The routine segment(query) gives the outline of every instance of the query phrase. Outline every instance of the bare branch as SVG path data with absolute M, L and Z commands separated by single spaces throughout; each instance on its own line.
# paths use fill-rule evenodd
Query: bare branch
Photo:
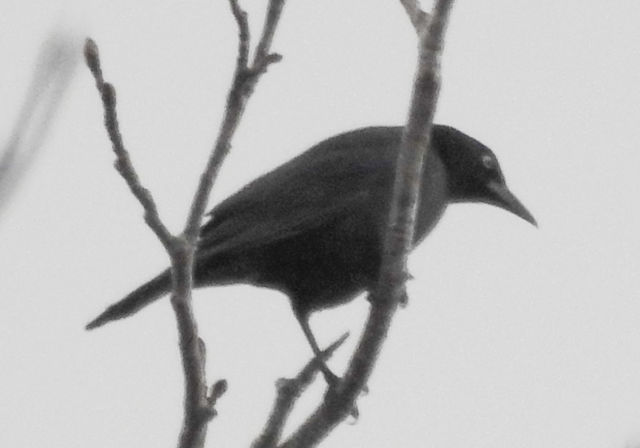
M 214 146 L 196 191 L 184 231 L 185 238 L 192 243 L 196 241 L 204 212 L 207 205 L 212 186 L 216 179 L 220 168 L 230 149 L 231 141 L 240 120 L 243 115 L 246 104 L 252 93 L 255 85 L 266 68 L 270 63 L 277 62 L 281 58 L 269 54 L 271 43 L 283 9 L 284 0 L 270 0 L 262 36 L 257 48 L 256 57 L 251 67 L 247 66 L 249 43 L 249 33 L 246 14 L 240 7 L 237 0 L 229 0 L 231 8 L 239 29 L 239 52 L 233 82 L 227 98 L 225 114 Z
M 181 357 L 185 381 L 184 417 L 179 440 L 179 448 L 200 448 L 204 446 L 208 422 L 216 415 L 215 404 L 226 389 L 226 381 L 218 381 L 208 393 L 205 368 L 206 362 L 205 344 L 198 336 L 197 324 L 191 302 L 194 259 L 201 222 L 211 189 L 221 166 L 230 148 L 230 142 L 242 116 L 247 102 L 259 78 L 269 64 L 279 60 L 279 56 L 268 53 L 281 13 L 284 0 L 271 0 L 256 59 L 253 66 L 248 66 L 250 39 L 247 15 L 240 7 L 237 0 L 228 0 L 239 30 L 239 46 L 234 78 L 227 98 L 226 109 L 217 139 L 199 181 L 182 236 L 172 236 L 160 219 L 155 202 L 149 192 L 141 184 L 122 141 L 117 118 L 115 89 L 104 80 L 97 47 L 93 41 L 87 40 L 85 47 L 86 62 L 92 73 L 101 96 L 105 113 L 105 124 L 117 158 L 116 167 L 145 211 L 145 220 L 164 245 L 171 258 L 173 284 L 171 302 L 176 316 Z
M 76 43 L 61 35 L 52 35 L 47 38 L 39 52 L 29 86 L 9 138 L 0 152 L 0 213 L 4 209 L 42 146 L 66 91 L 72 80 L 78 60 Z
M 209 405 L 211 406 L 211 409 L 214 409 L 218 399 L 223 396 L 226 392 L 228 388 L 228 384 L 227 384 L 226 380 L 219 380 L 212 385 L 210 392 L 208 396 Z
M 155 201 L 148 190 L 142 186 L 136 171 L 125 148 L 119 128 L 116 107 L 116 95 L 114 87 L 110 84 L 104 81 L 100 61 L 98 48 L 93 40 L 87 39 L 84 51 L 86 62 L 93 75 L 103 103 L 105 124 L 116 158 L 115 167 L 126 182 L 132 192 L 144 209 L 146 222 L 168 250 L 172 245 L 172 236 L 160 219 Z
M 276 0 L 271 2 L 270 0 L 266 14 L 261 37 L 255 52 L 253 62 L 254 67 L 262 64 L 261 61 L 272 58 L 269 54 L 270 49 L 279 19 L 281 15 L 284 4 L 284 0 Z
M 216 141 L 202 173 L 190 209 L 181 240 L 184 244 L 184 252 L 174 254 L 172 266 L 174 282 L 174 293 L 171 300 L 178 319 L 183 368 L 187 381 L 185 399 L 185 417 L 180 439 L 180 447 L 203 447 L 207 421 L 216 414 L 213 408 L 215 391 L 207 397 L 203 350 L 196 347 L 197 327 L 191 305 L 192 275 L 195 252 L 199 230 L 212 187 L 216 179 L 221 166 L 230 149 L 232 138 L 255 86 L 268 64 L 276 61 L 268 54 L 274 33 L 280 17 L 284 0 L 271 0 L 265 24 L 265 30 L 258 45 L 267 56 L 259 60 L 260 68 L 247 66 L 250 43 L 249 27 L 246 12 L 241 9 L 237 0 L 229 0 L 231 9 L 238 26 L 239 34 L 238 55 L 233 79 L 227 99 L 225 112 Z
M 406 266 L 407 256 L 412 244 L 417 200 L 424 157 L 429 146 L 431 127 L 439 90 L 439 58 L 443 43 L 445 27 L 453 0 L 437 0 L 432 17 L 424 31 L 419 33 L 420 41 L 418 64 L 407 125 L 404 130 L 396 172 L 391 211 L 383 251 L 383 259 L 377 286 L 372 295 L 370 312 L 364 332 L 341 385 L 335 394 L 327 394 L 323 403 L 281 447 L 286 448 L 315 447 L 334 427 L 348 416 L 358 395 L 365 385 L 375 364 L 380 349 L 386 337 L 391 321 L 399 303 L 405 294 Z
M 238 54 L 236 68 L 236 76 L 238 76 L 237 70 L 246 70 L 248 63 L 250 44 L 250 31 L 246 12 L 241 8 L 237 0 L 229 0 L 232 12 L 237 24 L 239 36 L 238 49 Z
M 275 446 L 278 442 L 281 436 L 282 431 L 291 412 L 295 404 L 302 394 L 310 385 L 321 367 L 321 362 L 325 361 L 330 358 L 335 351 L 345 342 L 350 333 L 345 333 L 322 352 L 320 357 L 315 357 L 307 363 L 305 367 L 301 370 L 295 378 L 291 379 L 280 379 L 276 385 L 277 389 L 277 396 L 272 410 L 262 434 L 252 443 L 252 448 L 269 448 Z
M 422 10 L 418 0 L 399 0 L 405 9 L 415 29 L 419 33 L 425 28 L 429 19 L 429 14 Z

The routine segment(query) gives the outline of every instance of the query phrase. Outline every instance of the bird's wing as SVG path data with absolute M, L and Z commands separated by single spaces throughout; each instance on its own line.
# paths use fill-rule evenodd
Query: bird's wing
M 394 151 L 389 151 L 388 143 L 374 139 L 370 145 L 363 145 L 362 140 L 355 139 L 353 146 L 342 140 L 338 149 L 314 148 L 273 171 L 257 179 L 213 209 L 210 214 L 212 218 L 202 227 L 199 252 L 242 250 L 281 240 L 322 225 L 347 213 L 365 213 L 373 202 L 381 200 L 380 188 L 388 188 L 393 170 Z

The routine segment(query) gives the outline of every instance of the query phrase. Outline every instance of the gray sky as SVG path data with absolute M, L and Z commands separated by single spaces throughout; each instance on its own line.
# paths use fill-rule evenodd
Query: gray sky
M 640 3 L 628 0 L 614 2 L 497 0 L 490 2 L 459 2 L 454 9 L 443 61 L 444 82 L 437 119 L 473 135 L 496 151 L 511 188 L 539 219 L 538 231 L 497 208 L 475 205 L 453 205 L 433 233 L 411 258 L 410 305 L 400 311 L 369 387 L 371 393 L 358 402 L 362 416 L 355 426 L 342 425 L 325 443 L 326 447 L 393 445 L 467 447 L 621 448 L 640 440 L 640 236 L 639 176 L 640 156 Z M 0 403 L 0 446 L 174 446 L 181 416 L 182 383 L 172 311 L 166 301 L 95 333 L 84 333 L 83 326 L 95 314 L 165 266 L 165 255 L 142 221 L 140 209 L 112 167 L 112 153 L 102 125 L 102 111 L 89 72 L 81 66 L 40 155 L 0 221 Z M 99 44 L 106 76 L 117 88 L 123 136 L 143 180 L 156 196 L 163 217 L 175 229 L 182 224 L 198 175 L 217 129 L 236 49 L 236 31 L 226 1 L 2 0 L 0 47 L 0 138 L 5 141 L 23 98 L 38 48 L 51 30 L 64 30 L 79 40 L 90 34 Z M 399 4 L 393 0 L 297 1 L 288 4 L 273 48 L 286 57 L 264 77 L 252 99 L 214 194 L 215 203 L 248 181 L 330 135 L 364 125 L 404 123 L 415 62 L 415 35 Z M 283 295 L 242 286 L 197 291 L 196 308 L 209 355 L 208 379 L 227 378 L 231 388 L 218 405 L 219 417 L 211 424 L 207 446 L 246 446 L 263 424 L 278 377 L 294 374 L 311 354 Z M 368 308 L 361 298 L 351 304 L 313 317 L 312 326 L 325 345 L 348 328 L 353 336 L 331 363 L 340 372 L 348 359 Z M 321 390 L 321 382 L 300 405 L 294 422 L 306 416 Z M 262 22 L 260 2 L 244 0 L 256 29 Z

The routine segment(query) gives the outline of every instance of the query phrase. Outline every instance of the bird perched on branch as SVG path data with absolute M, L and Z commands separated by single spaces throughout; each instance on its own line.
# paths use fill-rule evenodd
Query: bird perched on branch
M 382 243 L 386 229 L 396 164 L 403 127 L 370 127 L 349 132 L 327 139 L 290 161 L 253 181 L 210 211 L 210 219 L 202 226 L 194 265 L 194 286 L 200 287 L 241 283 L 276 289 L 288 295 L 295 315 L 316 356 L 321 352 L 309 326 L 309 317 L 312 312 L 344 303 L 375 285 L 381 260 Z M 415 244 L 419 243 L 439 220 L 447 205 L 456 202 L 481 202 L 500 207 L 535 225 L 535 219 L 507 187 L 498 162 L 492 151 L 478 141 L 451 127 L 434 125 L 432 130 L 431 149 L 427 154 L 420 192 L 415 231 Z M 171 273 L 167 269 L 113 305 L 86 326 L 93 329 L 113 320 L 127 317 L 171 291 Z M 329 382 L 336 379 L 324 364 L 322 371 Z

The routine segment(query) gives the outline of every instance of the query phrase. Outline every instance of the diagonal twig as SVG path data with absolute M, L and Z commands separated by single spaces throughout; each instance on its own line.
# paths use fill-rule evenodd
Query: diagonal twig
M 131 191 L 141 204 L 145 213 L 144 217 L 146 222 L 166 248 L 170 248 L 172 244 L 172 236 L 161 220 L 156 204 L 151 194 L 141 183 L 138 175 L 131 161 L 129 154 L 124 145 L 120 131 L 116 108 L 116 94 L 114 86 L 104 80 L 98 48 L 93 40 L 87 39 L 84 49 L 85 60 L 95 79 L 96 87 L 100 93 L 103 105 L 105 126 L 116 157 L 115 167 L 126 182 Z
M 400 1 L 409 17 L 418 35 L 426 26 L 430 17 L 428 13 L 421 9 L 420 4 L 418 0 L 400 0 Z
M 308 362 L 295 378 L 291 379 L 282 379 L 276 384 L 277 390 L 277 396 L 270 415 L 263 431 L 257 439 L 252 443 L 252 448 L 270 448 L 275 446 L 281 437 L 282 431 L 295 404 L 302 394 L 310 385 L 321 367 L 321 362 L 326 361 L 348 338 L 349 334 L 345 333 L 322 352 L 320 357 L 315 357 Z
M 195 243 L 199 233 L 199 229 L 208 200 L 212 186 L 216 179 L 220 168 L 230 149 L 230 143 L 239 122 L 243 114 L 248 100 L 256 83 L 269 65 L 279 61 L 280 57 L 274 57 L 269 53 L 273 35 L 278 24 L 285 0 L 270 0 L 263 32 L 253 63 L 248 67 L 248 54 L 250 42 L 250 37 L 245 13 L 240 7 L 237 0 L 229 0 L 233 14 L 237 22 L 239 30 L 239 53 L 231 88 L 227 97 L 226 110 L 215 144 L 200 179 L 185 226 L 184 235 L 191 243 Z

